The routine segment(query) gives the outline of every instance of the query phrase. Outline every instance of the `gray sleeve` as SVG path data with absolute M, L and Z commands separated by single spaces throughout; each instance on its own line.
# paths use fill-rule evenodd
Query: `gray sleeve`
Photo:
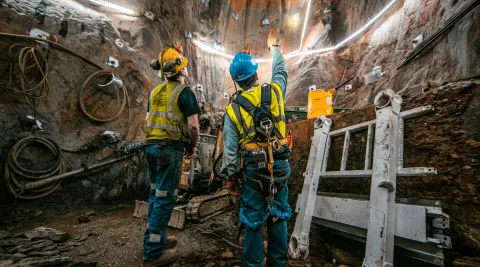
M 272 68 L 272 82 L 276 83 L 281 89 L 283 94 L 284 99 L 285 99 L 287 86 L 288 74 L 286 67 L 285 60 L 283 56 L 278 47 L 271 47 L 271 52 L 273 57 Z
M 223 163 L 221 169 L 221 173 L 228 177 L 232 176 L 240 171 L 240 162 L 238 152 L 239 135 L 238 130 L 235 124 L 225 112 L 223 140 L 224 147 L 223 154 Z

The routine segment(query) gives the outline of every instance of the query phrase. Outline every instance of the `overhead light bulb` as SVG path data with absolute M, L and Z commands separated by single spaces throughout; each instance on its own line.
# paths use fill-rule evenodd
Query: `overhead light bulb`
M 296 23 L 297 22 L 300 20 L 300 16 L 298 13 L 294 15 L 293 19 Z
M 114 9 L 121 12 L 122 13 L 133 16 L 136 12 L 134 10 L 127 8 L 123 7 L 119 5 L 114 4 L 107 1 L 101 0 L 89 0 L 89 3 L 92 5 L 110 7 L 108 8 Z

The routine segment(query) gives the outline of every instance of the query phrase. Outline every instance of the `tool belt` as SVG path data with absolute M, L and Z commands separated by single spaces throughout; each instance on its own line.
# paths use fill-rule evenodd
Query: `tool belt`
M 264 142 L 258 142 L 256 143 L 251 143 L 245 144 L 241 146 L 242 150 L 244 150 L 250 152 L 257 152 L 257 153 L 268 148 L 268 143 Z M 281 153 L 287 151 L 284 149 L 289 149 L 288 140 L 286 139 L 281 139 L 279 140 L 274 140 L 272 146 L 273 144 L 274 153 Z
M 241 155 L 243 159 L 247 162 L 253 162 L 260 168 L 264 168 L 267 166 L 267 162 L 269 162 L 268 153 L 268 148 L 269 144 L 265 142 L 258 142 L 256 143 L 251 143 L 245 144 L 241 146 Z M 287 139 L 279 139 L 272 142 L 273 156 L 274 160 L 287 160 L 290 156 L 291 151 Z
M 182 151 L 184 151 L 186 146 L 184 143 L 178 141 L 168 140 L 149 140 L 146 142 L 150 145 L 154 145 L 158 148 L 163 148 L 168 147 L 176 149 Z

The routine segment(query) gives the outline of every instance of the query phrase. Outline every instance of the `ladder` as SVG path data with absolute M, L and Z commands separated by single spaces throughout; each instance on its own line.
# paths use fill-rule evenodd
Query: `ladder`
M 448 215 L 442 212 L 440 201 L 404 199 L 396 199 L 396 177 L 415 177 L 435 175 L 438 171 L 432 167 L 403 168 L 404 121 L 433 111 L 433 106 L 425 106 L 401 112 L 402 99 L 391 90 L 386 90 L 378 94 L 375 99 L 376 119 L 342 129 L 331 131 L 332 120 L 323 116 L 315 120 L 315 128 L 302 191 L 297 200 L 296 210 L 297 216 L 294 229 L 288 246 L 291 258 L 308 257 L 309 249 L 309 235 L 312 222 L 333 229 L 346 236 L 367 243 L 363 267 L 384 267 L 393 266 L 394 245 L 405 249 L 408 256 L 443 267 L 443 248 L 451 248 L 451 238 L 443 234 L 443 229 L 449 229 L 450 224 Z M 319 179 L 351 179 L 371 176 L 371 189 L 370 196 L 365 196 L 318 192 Z M 363 130 L 367 130 L 367 137 L 364 170 L 347 170 L 348 154 L 351 134 Z M 340 168 L 336 171 L 326 171 L 332 138 L 342 135 L 345 136 Z

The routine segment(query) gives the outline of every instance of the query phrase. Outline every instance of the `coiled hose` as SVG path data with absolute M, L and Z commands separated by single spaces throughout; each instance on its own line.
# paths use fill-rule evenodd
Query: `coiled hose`
M 128 101 L 128 93 L 126 87 L 122 81 L 122 97 L 117 89 L 115 90 L 117 105 L 117 109 L 114 115 L 108 118 L 99 118 L 95 117 L 88 112 L 85 106 L 85 101 L 83 96 L 86 88 L 89 83 L 93 80 L 102 76 L 112 76 L 112 81 L 108 82 L 110 83 L 114 82 L 116 75 L 109 71 L 105 70 L 101 70 L 94 73 L 89 77 L 87 79 L 84 83 L 80 91 L 79 97 L 79 101 L 80 107 L 83 112 L 90 120 L 98 122 L 108 122 L 118 118 L 123 111 L 125 107 L 125 105 Z M 130 121 L 130 110 L 129 112 L 129 123 Z M 122 98 L 120 101 L 120 96 Z
M 23 185 L 28 182 L 34 180 L 41 180 L 63 172 L 63 165 L 62 152 L 58 144 L 55 142 L 45 138 L 32 136 L 30 137 L 26 137 L 17 142 L 10 150 L 7 156 L 4 171 L 4 177 L 7 189 L 15 198 L 29 200 L 39 199 L 52 193 L 61 185 L 62 181 L 54 182 L 43 187 L 32 190 L 26 190 Z M 19 164 L 18 159 L 21 153 L 26 147 L 33 145 L 39 145 L 48 149 L 54 156 L 56 160 L 52 166 L 44 170 L 34 170 L 23 167 Z

